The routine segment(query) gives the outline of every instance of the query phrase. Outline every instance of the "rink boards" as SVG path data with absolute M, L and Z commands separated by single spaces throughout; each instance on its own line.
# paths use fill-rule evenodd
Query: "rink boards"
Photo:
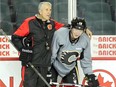
M 91 40 L 91 51 L 92 55 L 93 67 L 94 72 L 98 77 L 99 82 L 100 80 L 100 85 L 103 86 L 116 87 L 116 35 L 107 35 L 109 36 L 103 35 L 94 35 Z M 0 36 L 0 87 L 20 87 L 21 83 L 21 65 L 19 59 L 18 61 L 18 56 L 19 54 L 16 49 L 15 49 L 11 43 L 9 43 L 7 38 L 3 36 Z M 83 76 L 82 71 L 80 67 L 79 61 L 78 60 L 79 72 L 79 83 L 82 84 L 86 84 L 85 80 L 83 80 L 84 74 Z

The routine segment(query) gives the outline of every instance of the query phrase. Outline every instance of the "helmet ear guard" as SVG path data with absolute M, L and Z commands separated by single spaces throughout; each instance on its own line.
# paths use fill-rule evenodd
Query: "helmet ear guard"
M 86 23 L 84 18 L 79 18 L 75 17 L 77 18 L 72 19 L 71 24 L 71 28 L 75 28 L 81 30 L 87 29 L 86 28 Z

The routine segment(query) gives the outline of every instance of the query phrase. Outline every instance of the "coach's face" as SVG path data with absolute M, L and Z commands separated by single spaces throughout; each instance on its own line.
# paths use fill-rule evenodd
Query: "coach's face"
M 43 7 L 42 5 L 40 12 L 39 10 L 40 15 L 44 21 L 49 20 L 51 16 L 51 6 L 48 4 L 43 4 Z

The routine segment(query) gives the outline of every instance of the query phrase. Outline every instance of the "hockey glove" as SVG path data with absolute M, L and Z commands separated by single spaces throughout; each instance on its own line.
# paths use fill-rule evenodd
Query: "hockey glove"
M 99 83 L 97 77 L 93 74 L 88 75 L 86 74 L 85 80 L 86 79 L 89 86 L 90 87 L 99 87 Z
M 32 47 L 23 47 L 20 52 L 19 60 L 21 61 L 23 66 L 25 66 L 25 65 L 29 63 L 27 62 L 31 62 L 32 58 L 32 52 L 33 54 Z
M 25 37 L 22 39 L 22 43 L 24 47 L 31 47 L 32 45 L 32 38 L 30 33 L 29 35 Z
M 51 79 L 52 81 L 52 76 L 51 67 L 52 66 L 48 67 L 47 78 L 47 80 L 50 84 Z

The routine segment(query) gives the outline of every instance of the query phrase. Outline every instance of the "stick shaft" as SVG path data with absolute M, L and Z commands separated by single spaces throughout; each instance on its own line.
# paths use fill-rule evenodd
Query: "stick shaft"
M 90 86 L 80 84 L 76 84 L 66 83 L 60 83 L 54 82 L 50 82 L 51 85 L 55 85 L 62 86 L 69 86 L 82 87 L 88 87 Z
M 79 87 L 89 87 L 91 86 L 81 84 L 77 84 L 65 83 L 60 83 L 54 82 L 50 82 L 51 85 L 62 86 L 66 86 Z M 96 86 L 99 87 L 107 87 L 105 86 Z

